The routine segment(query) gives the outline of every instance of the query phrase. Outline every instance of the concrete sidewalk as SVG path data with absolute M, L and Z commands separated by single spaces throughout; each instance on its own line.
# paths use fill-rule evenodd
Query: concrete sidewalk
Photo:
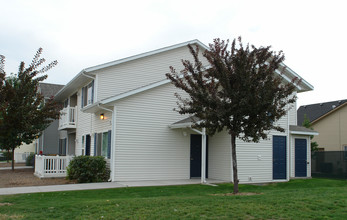
M 19 194 L 30 193 L 49 192 L 66 191 L 87 190 L 102 189 L 113 188 L 132 187 L 155 186 L 183 185 L 194 184 L 199 184 L 201 179 L 188 179 L 186 180 L 175 180 L 153 181 L 136 181 L 114 182 L 93 183 L 75 184 L 54 185 L 44 186 L 38 186 L 20 187 L 4 188 L 0 188 L 0 195 L 6 195 Z M 208 184 L 225 182 L 226 181 L 214 180 L 207 180 Z
M 31 166 L 15 166 L 14 168 L 15 170 L 20 169 L 29 169 L 29 168 L 33 169 L 33 167 Z M 0 167 L 0 170 L 10 170 L 13 168 L 11 167 Z

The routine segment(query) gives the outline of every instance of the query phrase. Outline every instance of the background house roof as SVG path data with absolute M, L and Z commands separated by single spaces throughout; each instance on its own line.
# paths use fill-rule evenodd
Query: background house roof
M 297 124 L 301 126 L 304 120 L 304 115 L 306 114 L 311 123 L 323 116 L 334 110 L 342 105 L 347 102 L 347 99 L 343 99 L 345 100 L 340 100 L 322 103 L 307 105 L 300 106 L 297 112 Z
M 64 85 L 57 84 L 43 83 L 39 83 L 39 91 L 45 98 L 49 98 L 56 95 L 58 91 L 64 87 Z

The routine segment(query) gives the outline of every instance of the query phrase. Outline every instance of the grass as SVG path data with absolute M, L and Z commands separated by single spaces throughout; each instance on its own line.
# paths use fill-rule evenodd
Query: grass
M 0 219 L 323 219 L 327 218 L 342 219 L 347 219 L 347 180 L 314 179 L 306 180 L 293 180 L 287 183 L 280 183 L 263 186 L 245 185 L 240 185 L 240 192 L 251 192 L 260 194 L 247 196 L 222 196 L 232 191 L 232 184 L 222 184 L 216 187 L 205 185 L 192 185 L 178 186 L 125 188 L 98 190 L 61 192 L 26 194 L 7 196 L 0 196 Z

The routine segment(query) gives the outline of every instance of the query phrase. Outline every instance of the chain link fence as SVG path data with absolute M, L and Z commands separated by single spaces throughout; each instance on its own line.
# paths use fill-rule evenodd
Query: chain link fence
M 325 177 L 332 178 L 347 179 L 347 151 L 325 151 L 323 152 L 314 152 L 312 155 L 312 176 L 315 177 Z

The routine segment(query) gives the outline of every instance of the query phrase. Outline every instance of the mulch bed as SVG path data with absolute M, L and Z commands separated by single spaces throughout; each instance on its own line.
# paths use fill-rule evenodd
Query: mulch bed
M 75 182 L 68 180 L 64 178 L 49 178 L 41 179 L 35 176 L 34 175 L 34 168 L 16 169 L 16 167 L 14 171 L 10 170 L 0 170 L 0 188 L 16 187 L 29 186 L 35 186 L 54 185 L 71 184 L 75 183 Z M 4 163 L 0 163 L 1 167 L 9 167 L 12 165 L 10 164 L 5 166 Z M 25 166 L 25 164 L 16 164 L 16 166 Z

